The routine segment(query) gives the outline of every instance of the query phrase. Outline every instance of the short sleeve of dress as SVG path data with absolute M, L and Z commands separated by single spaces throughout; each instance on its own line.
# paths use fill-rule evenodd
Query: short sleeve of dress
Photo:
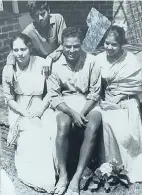
M 8 70 L 9 66 L 7 65 L 5 65 L 3 69 L 2 76 L 2 82 L 3 92 L 5 97 L 5 101 L 7 104 L 10 100 L 14 100 L 15 94 L 14 96 L 14 91 L 12 85 L 13 84 L 8 83 L 6 80 L 6 79 L 8 75 L 6 74 L 8 74 Z

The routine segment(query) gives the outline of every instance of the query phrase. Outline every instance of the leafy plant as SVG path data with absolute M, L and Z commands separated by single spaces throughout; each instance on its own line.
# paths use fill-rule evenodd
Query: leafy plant
M 105 191 L 105 192 L 109 192 L 116 187 L 116 186 L 121 184 L 122 185 L 128 188 L 129 188 L 130 182 L 128 175 L 127 176 L 128 172 L 124 169 L 124 165 L 119 165 L 117 161 L 114 158 L 112 162 L 104 163 L 98 168 L 95 171 L 92 178 L 88 188 L 92 191 L 96 191 L 97 190 L 101 187 L 103 187 Z

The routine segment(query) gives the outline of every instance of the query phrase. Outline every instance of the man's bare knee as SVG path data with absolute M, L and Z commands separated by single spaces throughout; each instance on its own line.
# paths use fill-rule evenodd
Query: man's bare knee
M 56 118 L 57 122 L 57 131 L 58 129 L 57 135 L 61 137 L 63 137 L 67 135 L 68 135 L 69 131 L 70 132 L 72 120 L 71 119 L 67 114 L 61 113 L 59 114 L 58 114 Z
M 102 116 L 100 112 L 96 111 L 91 111 L 87 116 L 87 118 L 89 121 L 87 125 L 87 132 L 84 133 L 86 134 L 93 137 L 94 136 L 96 136 L 96 134 L 98 131 L 102 120 Z

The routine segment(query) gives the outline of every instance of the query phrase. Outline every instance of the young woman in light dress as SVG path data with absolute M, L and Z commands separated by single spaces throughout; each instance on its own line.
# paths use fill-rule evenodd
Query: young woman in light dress
M 6 78 L 8 77 L 9 71 L 8 72 L 9 65 L 6 65 L 3 70 L 3 89 L 6 101 L 8 105 L 9 111 L 9 122 L 10 128 L 7 141 L 8 145 L 16 144 L 15 157 L 15 163 L 19 179 L 26 184 L 33 187 L 38 190 L 45 190 L 51 192 L 55 184 L 55 173 L 53 156 L 52 149 L 52 142 L 50 134 L 50 121 L 46 116 L 46 110 L 48 107 L 48 99 L 47 95 L 43 98 L 42 98 L 44 87 L 46 80 L 44 74 L 43 67 L 45 66 L 46 60 L 40 57 L 31 55 L 31 40 L 27 35 L 21 34 L 12 39 L 10 45 L 13 53 L 16 59 L 16 63 L 13 67 L 13 79 L 12 83 L 7 82 Z

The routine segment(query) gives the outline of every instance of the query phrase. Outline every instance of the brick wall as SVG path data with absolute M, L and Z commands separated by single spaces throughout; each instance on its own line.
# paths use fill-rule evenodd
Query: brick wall
M 9 44 L 10 40 L 16 33 L 20 31 L 20 27 L 18 17 L 17 19 L 17 15 L 13 14 L 10 14 L 6 12 L 0 12 L 0 84 L 1 82 L 1 78 L 3 66 L 5 65 L 5 61 L 8 54 L 9 54 L 10 48 Z
M 86 20 L 88 14 L 92 7 L 94 7 L 109 19 L 112 20 L 113 10 L 113 1 L 49 1 L 48 3 L 50 7 L 51 13 L 58 13 L 62 14 L 66 22 L 67 26 L 77 26 L 81 28 L 84 32 L 84 36 L 85 34 L 87 29 Z M 24 15 L 20 17 L 20 23 L 22 31 L 31 21 L 30 17 L 26 12 Z M 24 12 L 25 9 L 26 11 L 26 4 L 23 5 L 23 1 L 22 4 L 20 3 L 19 5 L 22 5 L 22 9 L 21 6 L 20 6 L 20 10 Z
M 96 8 L 99 11 L 109 19 L 112 20 L 113 6 L 113 1 L 66 1 L 68 2 L 60 1 L 49 1 L 49 5 L 52 13 L 60 13 L 64 16 L 67 26 L 79 26 L 84 32 L 85 35 L 87 29 L 86 20 L 88 14 L 92 7 Z
M 49 5 L 52 13 L 60 13 L 64 16 L 67 26 L 76 26 L 80 27 L 83 31 L 85 36 L 87 29 L 86 19 L 88 14 L 92 7 L 94 7 L 109 19 L 112 20 L 113 6 L 113 1 L 49 1 Z M 16 32 L 20 31 L 20 25 L 21 25 L 21 29 L 23 30 L 22 24 L 21 23 L 19 26 L 19 21 L 17 17 L 13 16 L 13 13 L 10 18 L 2 18 L 0 14 L 0 84 L 1 82 L 1 75 L 4 64 L 4 60 L 8 54 L 9 52 L 9 40 Z M 31 18 L 27 21 L 26 22 L 24 18 L 24 23 L 25 21 L 27 25 L 31 22 Z

